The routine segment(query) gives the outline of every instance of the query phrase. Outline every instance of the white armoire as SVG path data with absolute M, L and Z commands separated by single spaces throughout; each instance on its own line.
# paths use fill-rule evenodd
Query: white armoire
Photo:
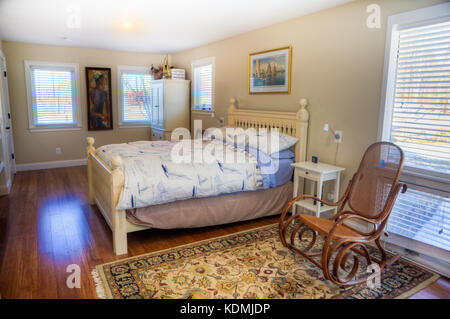
M 151 85 L 152 101 L 151 140 L 170 140 L 172 131 L 176 128 L 180 127 L 189 129 L 190 121 L 190 80 L 165 80 L 154 80 Z

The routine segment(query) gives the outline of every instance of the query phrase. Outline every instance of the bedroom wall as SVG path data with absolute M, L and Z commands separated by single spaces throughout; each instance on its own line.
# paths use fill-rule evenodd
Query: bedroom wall
M 215 105 L 217 117 L 226 117 L 230 97 L 237 98 L 241 107 L 285 111 L 297 111 L 299 98 L 305 97 L 309 100 L 310 124 L 308 136 L 307 157 L 318 156 L 320 161 L 333 163 L 336 151 L 336 144 L 332 142 L 329 134 L 322 131 L 324 123 L 328 122 L 333 129 L 343 131 L 343 142 L 339 145 L 336 164 L 347 168 L 344 181 L 345 185 L 357 169 L 363 153 L 369 145 L 377 140 L 378 121 L 383 72 L 387 18 L 391 15 L 444 2 L 437 0 L 372 0 L 368 1 L 357 1 L 260 29 L 204 46 L 172 55 L 172 61 L 175 66 L 185 68 L 190 79 L 191 64 L 192 60 L 215 56 L 215 82 L 216 88 Z M 292 46 L 292 87 L 291 94 L 276 94 L 248 95 L 248 54 L 255 52 L 287 46 Z M 381 7 L 381 28 L 370 29 L 366 26 L 367 6 L 374 3 Z M 193 115 L 192 119 L 204 119 L 203 126 L 214 126 L 218 125 L 216 120 L 200 115 Z
M 138 140 L 148 140 L 150 136 L 150 128 L 118 128 L 117 65 L 148 66 L 161 63 L 164 56 L 160 54 L 149 54 L 57 46 L 40 45 L 3 41 L 3 48 L 7 61 L 10 100 L 16 160 L 16 164 L 21 164 L 52 161 L 73 160 L 85 158 L 86 136 L 93 136 L 96 141 L 95 146 L 113 143 Z M 24 60 L 29 60 L 78 63 L 80 70 L 80 93 L 83 129 L 74 131 L 32 132 L 28 131 L 28 117 L 24 65 Z M 85 66 L 106 67 L 111 68 L 113 119 L 113 130 L 103 131 L 87 131 L 87 102 L 85 76 Z M 57 146 L 62 149 L 62 155 L 56 155 Z

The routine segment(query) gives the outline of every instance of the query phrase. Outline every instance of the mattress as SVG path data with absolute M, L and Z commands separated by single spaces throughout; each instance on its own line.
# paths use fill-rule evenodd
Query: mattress
M 273 215 L 280 214 L 284 208 L 292 198 L 292 181 L 280 186 L 263 190 L 243 192 L 239 193 L 205 198 L 195 198 L 141 208 L 127 210 L 127 220 L 131 223 L 152 228 L 167 229 L 190 228 L 203 227 L 230 223 L 254 219 Z

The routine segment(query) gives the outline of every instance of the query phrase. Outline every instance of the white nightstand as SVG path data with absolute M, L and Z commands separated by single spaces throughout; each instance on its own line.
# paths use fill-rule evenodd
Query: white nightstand
M 313 183 L 317 183 L 317 193 L 315 193 L 315 185 L 312 185 L 311 190 L 311 195 L 317 194 L 316 197 L 321 198 L 323 182 L 333 180 L 335 181 L 334 190 L 334 202 L 338 200 L 339 196 L 340 174 L 345 168 L 335 166 L 323 163 L 303 162 L 290 164 L 295 168 L 294 174 L 293 197 L 298 196 L 300 179 L 301 178 L 309 180 Z M 337 207 L 323 205 L 323 207 L 319 201 L 314 205 L 313 199 L 303 199 L 303 200 L 296 201 L 292 207 L 292 214 L 296 214 L 296 206 L 302 207 L 310 211 L 315 212 L 316 216 L 319 217 L 321 212 L 333 210 L 337 213 Z

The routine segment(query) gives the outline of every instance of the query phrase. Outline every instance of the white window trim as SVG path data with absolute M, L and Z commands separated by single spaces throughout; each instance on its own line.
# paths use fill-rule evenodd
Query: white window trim
M 215 56 L 209 57 L 196 60 L 191 62 L 191 75 L 192 73 L 191 79 L 192 83 L 191 88 L 191 112 L 194 114 L 210 114 L 215 112 Z M 196 88 L 195 77 L 194 68 L 203 66 L 208 64 L 212 64 L 212 101 L 211 110 L 203 110 L 195 109 L 195 86 Z
M 388 17 L 388 22 L 386 40 L 384 67 L 378 129 L 378 141 L 390 141 L 393 108 L 395 79 L 396 79 L 396 58 L 398 43 L 398 32 L 405 29 L 424 26 L 431 24 L 448 21 L 450 17 L 450 2 L 394 15 Z M 411 175 L 415 176 L 423 174 L 432 180 L 439 181 L 447 179 L 446 175 L 405 166 L 403 170 L 403 175 Z
M 151 121 L 147 122 L 143 121 L 131 122 L 123 122 L 123 109 L 122 96 L 123 92 L 122 87 L 122 79 L 121 77 L 123 72 L 131 72 L 145 74 L 149 74 L 150 67 L 144 66 L 137 66 L 117 65 L 117 74 L 118 102 L 119 124 L 119 128 L 147 128 L 151 127 Z
M 27 96 L 28 116 L 29 124 L 29 132 L 45 132 L 60 131 L 81 130 L 82 128 L 81 108 L 80 101 L 80 81 L 79 64 L 75 63 L 52 62 L 44 61 L 38 61 L 24 60 L 24 66 Z M 74 70 L 75 92 L 76 99 L 75 103 L 76 111 L 76 124 L 60 125 L 43 125 L 35 126 L 32 95 L 31 80 L 31 75 L 30 71 L 32 67 L 66 68 L 70 68 Z
M 396 75 L 396 57 L 398 45 L 398 32 L 405 29 L 424 26 L 431 24 L 448 21 L 450 17 L 450 3 L 444 3 L 438 5 L 389 16 L 387 30 L 384 67 L 378 128 L 378 141 L 390 141 L 394 95 L 394 86 Z M 415 182 L 426 187 L 441 189 L 445 189 L 449 187 L 448 179 L 445 174 L 441 174 L 434 172 L 416 169 L 405 166 L 402 175 L 401 180 L 405 182 Z M 444 256 L 449 253 L 442 249 L 398 235 L 392 234 L 394 236 L 383 236 L 382 240 L 389 243 L 414 250 L 428 255 L 433 257 L 440 256 Z

